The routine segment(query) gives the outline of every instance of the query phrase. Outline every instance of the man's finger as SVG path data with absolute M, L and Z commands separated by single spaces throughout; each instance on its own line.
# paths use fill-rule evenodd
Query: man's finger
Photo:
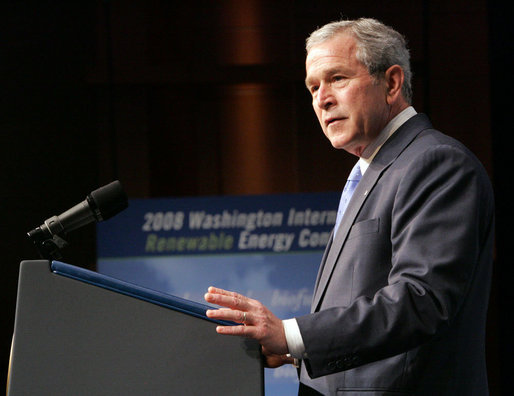
M 248 310 L 249 306 L 249 300 L 245 297 L 237 293 L 233 292 L 219 293 L 215 293 L 211 292 L 211 288 L 209 288 L 209 292 L 204 295 L 204 298 L 207 302 L 230 308 L 244 311 Z
M 218 326 L 217 325 L 216 330 L 218 334 L 228 335 L 241 336 L 248 337 L 252 338 L 252 332 L 250 327 L 244 326 Z
M 208 288 L 208 292 L 214 294 L 219 294 L 229 296 L 233 296 L 237 294 L 237 293 L 223 289 L 211 286 Z
M 210 318 L 223 320 L 227 320 L 232 321 L 237 323 L 248 324 L 249 320 L 249 314 L 244 311 L 235 310 L 224 308 L 214 310 L 206 310 L 206 316 Z

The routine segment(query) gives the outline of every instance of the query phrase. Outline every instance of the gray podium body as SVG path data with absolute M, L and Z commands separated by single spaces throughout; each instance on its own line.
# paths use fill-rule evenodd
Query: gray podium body
M 204 317 L 206 306 L 125 283 L 93 272 L 54 262 L 51 269 L 47 260 L 21 262 L 15 325 L 7 395 L 208 395 L 264 395 L 263 366 L 258 343 L 244 338 L 217 335 L 215 328 L 220 323 Z

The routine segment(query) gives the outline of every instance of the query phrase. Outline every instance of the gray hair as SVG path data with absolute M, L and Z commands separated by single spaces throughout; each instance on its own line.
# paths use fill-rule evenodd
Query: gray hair
M 356 39 L 357 45 L 357 50 L 356 57 L 367 69 L 370 75 L 377 79 L 382 77 L 386 70 L 393 65 L 398 65 L 403 69 L 404 75 L 404 82 L 402 88 L 402 94 L 405 100 L 410 104 L 412 100 L 412 87 L 411 83 L 412 75 L 410 64 L 410 55 L 406 45 L 406 41 L 402 35 L 390 27 L 372 18 L 362 18 L 355 20 L 343 20 L 330 23 L 314 31 L 306 40 L 306 49 L 308 53 L 312 47 L 330 39 L 340 33 L 349 33 Z

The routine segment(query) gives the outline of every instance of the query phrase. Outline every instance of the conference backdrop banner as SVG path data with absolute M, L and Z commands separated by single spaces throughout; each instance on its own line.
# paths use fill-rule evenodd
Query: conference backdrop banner
M 339 192 L 295 194 L 151 199 L 131 199 L 126 210 L 110 220 L 97 224 L 97 266 L 98 272 L 152 289 L 202 303 L 207 288 L 212 285 L 241 293 L 262 302 L 280 318 L 285 319 L 309 313 L 313 288 L 320 260 L 335 222 Z M 295 395 L 298 387 L 297 373 L 290 364 L 274 370 L 265 369 L 265 390 L 267 395 Z

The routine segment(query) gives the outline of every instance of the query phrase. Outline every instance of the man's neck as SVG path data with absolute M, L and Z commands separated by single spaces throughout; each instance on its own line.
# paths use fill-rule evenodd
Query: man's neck
M 371 162 L 382 146 L 393 133 L 410 118 L 417 114 L 415 110 L 412 106 L 408 106 L 393 118 L 383 129 L 379 134 L 375 140 L 364 149 L 360 157 L 361 173 L 363 174 Z

